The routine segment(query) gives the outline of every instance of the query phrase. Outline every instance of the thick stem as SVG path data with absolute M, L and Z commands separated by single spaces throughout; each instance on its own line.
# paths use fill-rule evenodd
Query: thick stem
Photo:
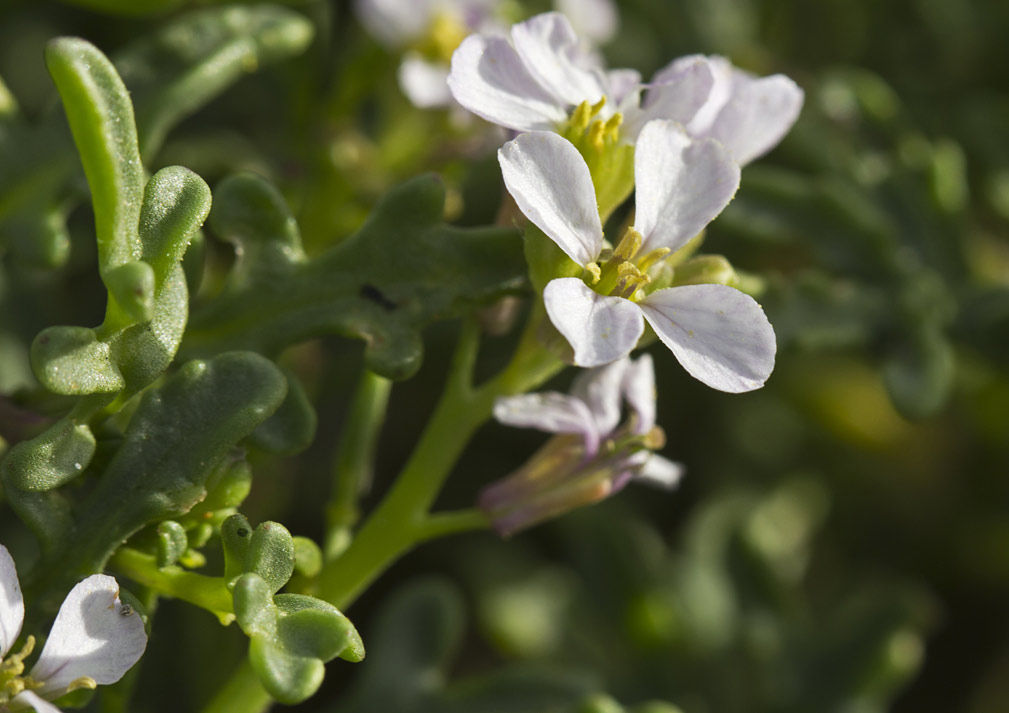
M 268 710 L 273 704 L 273 699 L 263 688 L 249 662 L 247 658 L 242 661 L 226 683 L 204 709 L 203 713 L 262 713 Z
M 225 586 L 223 578 L 206 576 L 186 571 L 177 566 L 158 568 L 155 557 L 128 547 L 121 547 L 108 563 L 110 567 L 127 577 L 154 590 L 159 593 L 183 600 L 207 610 L 216 615 L 222 623 L 229 623 L 234 619 L 232 595 Z
M 391 386 L 390 381 L 366 369 L 362 373 L 335 455 L 333 496 L 327 508 L 326 559 L 333 559 L 343 551 L 349 542 L 351 529 L 359 518 L 358 499 L 368 488 L 372 479 L 375 449 L 379 432 L 384 422 Z

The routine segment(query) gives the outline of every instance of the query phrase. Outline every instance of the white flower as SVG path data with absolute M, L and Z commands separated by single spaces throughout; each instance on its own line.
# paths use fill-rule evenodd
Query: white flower
M 744 165 L 773 149 L 787 133 L 798 117 L 805 96 L 802 91 L 789 77 L 779 74 L 760 78 L 735 67 L 725 57 L 692 55 L 677 59 L 656 74 L 653 82 L 661 86 L 669 83 L 700 61 L 706 61 L 712 73 L 714 82 L 706 102 L 686 125 L 688 133 L 697 138 L 711 137 L 720 141 L 739 164 Z M 646 106 L 653 100 L 650 93 L 645 102 Z M 658 95 L 655 101 L 663 101 Z
M 595 273 L 598 292 L 577 277 L 549 281 L 543 295 L 549 318 L 573 348 L 576 366 L 599 366 L 629 354 L 644 331 L 644 319 L 690 374 L 713 388 L 729 392 L 743 392 L 761 387 L 773 369 L 776 346 L 773 330 L 759 305 L 749 296 L 728 286 L 709 284 L 677 286 L 646 293 L 650 269 L 668 254 L 675 252 L 700 231 L 728 204 L 738 187 L 740 168 L 719 143 L 710 139 L 694 141 L 673 121 L 652 121 L 643 128 L 635 151 L 636 223 L 608 261 L 596 266 L 605 243 L 590 172 L 579 152 L 565 139 L 548 131 L 522 134 L 498 151 L 506 187 L 524 214 L 577 263 Z
M 92 575 L 76 585 L 67 596 L 60 608 L 39 658 L 27 676 L 23 676 L 23 660 L 32 652 L 35 637 L 29 636 L 22 651 L 8 655 L 21 630 L 24 617 L 24 606 L 14 562 L 6 548 L 0 544 L 0 711 L 17 711 L 31 708 L 41 713 L 59 713 L 59 709 L 47 702 L 79 688 L 93 688 L 98 684 L 115 683 L 135 664 L 146 648 L 147 638 L 140 615 L 120 600 L 118 584 L 114 578 L 106 575 Z
M 529 427 L 556 434 L 527 464 L 508 477 L 485 488 L 480 497 L 480 505 L 488 514 L 495 529 L 505 536 L 580 506 L 595 502 L 616 493 L 633 479 L 666 488 L 676 487 L 684 468 L 652 452 L 664 444 L 664 434 L 655 424 L 655 383 L 651 357 L 645 355 L 634 361 L 624 358 L 603 367 L 584 371 L 576 378 L 570 394 L 547 392 L 497 399 L 493 413 L 498 422 L 517 427 Z M 622 404 L 626 401 L 632 414 L 621 423 Z
M 554 7 L 569 20 L 579 36 L 596 45 L 604 44 L 613 38 L 619 26 L 619 18 L 617 9 L 612 0 L 555 0 Z
M 453 102 L 447 83 L 451 53 L 469 32 L 495 29 L 494 13 L 501 0 L 355 0 L 355 10 L 362 23 L 377 40 L 390 49 L 400 50 L 413 47 L 405 56 L 398 73 L 400 87 L 411 103 L 421 108 L 435 108 L 451 106 Z M 425 51 L 417 50 L 421 45 Z
M 632 143 L 649 119 L 662 118 L 687 123 L 707 101 L 714 79 L 707 60 L 701 57 L 676 71 L 668 71 L 660 83 L 652 83 L 647 104 L 640 107 L 641 77 L 636 71 L 625 69 L 606 71 L 597 56 L 581 41 L 569 20 L 558 12 L 540 14 L 512 27 L 509 37 L 491 34 L 474 34 L 466 38 L 453 55 L 448 83 L 454 97 L 461 105 L 490 122 L 519 131 L 557 131 L 568 121 L 572 109 L 581 105 L 600 105 L 596 115 L 603 121 L 619 113 L 623 123 L 621 139 Z

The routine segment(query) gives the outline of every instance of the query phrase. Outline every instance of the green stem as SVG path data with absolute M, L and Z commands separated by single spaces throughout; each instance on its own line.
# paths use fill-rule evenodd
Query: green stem
M 223 578 L 206 576 L 186 571 L 177 566 L 159 568 L 153 556 L 128 547 L 121 547 L 109 562 L 109 566 L 131 579 L 153 589 L 159 593 L 186 601 L 209 611 L 217 616 L 225 625 L 234 619 L 232 595 L 226 588 Z
M 261 685 L 247 657 L 239 665 L 228 681 L 204 709 L 203 713 L 261 713 L 268 710 L 274 701 Z
M 327 509 L 326 559 L 333 559 L 349 544 L 350 530 L 357 522 L 359 517 L 358 499 L 368 488 L 372 479 L 374 455 L 378 435 L 384 421 L 391 388 L 391 381 L 365 369 L 362 374 L 349 411 L 345 427 L 336 450 L 334 473 L 334 492 Z
M 450 534 L 488 527 L 485 514 L 477 510 L 429 514 L 430 509 L 452 469 L 475 431 L 490 416 L 495 397 L 518 393 L 534 388 L 558 372 L 564 365 L 540 346 L 536 334 L 546 314 L 541 304 L 534 309 L 512 362 L 495 378 L 475 390 L 471 383 L 480 337 L 479 329 L 474 321 L 465 322 L 450 370 L 445 391 L 409 461 L 389 492 L 342 554 L 325 564 L 319 576 L 317 595 L 343 610 L 349 607 L 364 590 L 393 563 L 421 542 Z M 272 700 L 259 683 L 246 658 L 212 702 L 204 709 L 204 713 L 261 713 L 269 708 Z

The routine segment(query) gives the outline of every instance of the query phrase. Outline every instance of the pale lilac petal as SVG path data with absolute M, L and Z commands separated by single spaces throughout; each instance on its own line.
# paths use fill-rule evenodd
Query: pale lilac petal
M 561 248 L 574 262 L 584 266 L 597 258 L 602 247 L 603 235 L 594 189 L 588 166 L 576 148 L 564 138 L 551 132 L 529 132 L 519 136 L 500 149 L 498 155 L 505 185 L 523 213 Z
M 675 489 L 685 473 L 685 466 L 680 463 L 671 461 L 655 453 L 651 453 L 641 470 L 633 476 L 636 483 L 644 484 L 668 490 Z
M 0 660 L 5 656 L 18 637 L 20 633 L 24 617 L 24 603 L 14 561 L 5 546 L 0 545 Z
M 652 84 L 663 84 L 673 81 L 689 67 L 699 61 L 706 62 L 712 77 L 712 85 L 706 101 L 686 126 L 688 132 L 693 136 L 704 136 L 730 98 L 732 90 L 732 81 L 734 69 L 728 59 L 717 55 L 707 56 L 696 54 L 678 58 L 657 73 L 652 80 Z
M 555 6 L 563 15 L 567 17 L 577 34 L 595 44 L 604 44 L 614 37 L 619 27 L 619 16 L 613 0 L 555 0 Z
M 631 143 L 635 141 L 646 123 L 655 119 L 666 119 L 675 121 L 686 126 L 707 102 L 714 85 L 714 76 L 709 62 L 704 57 L 697 57 L 693 61 L 686 63 L 675 73 L 669 72 L 661 82 L 654 82 L 647 87 L 648 91 L 640 109 L 633 107 L 628 110 L 623 132 L 626 137 Z
M 635 433 L 639 435 L 645 434 L 654 427 L 656 418 L 656 401 L 657 397 L 653 362 L 650 355 L 645 354 L 629 364 L 623 375 L 622 388 L 625 397 L 631 409 L 637 416 Z
M 413 105 L 422 108 L 438 108 L 450 105 L 453 99 L 448 87 L 447 80 L 449 72 L 449 66 L 445 64 L 427 61 L 418 55 L 412 53 L 403 60 L 398 71 L 398 78 L 401 89 Z
M 643 236 L 642 254 L 664 246 L 675 252 L 698 233 L 729 204 L 739 184 L 740 168 L 723 147 L 713 140 L 692 140 L 679 125 L 670 121 L 656 120 L 646 124 L 639 137 L 635 152 L 636 207 L 635 227 Z
M 411 0 L 407 2 L 400 0 L 355 0 L 355 11 L 359 19 L 371 35 L 381 43 L 391 48 L 401 47 L 422 36 L 428 29 L 433 18 L 435 0 Z
M 668 288 L 656 291 L 640 303 L 640 307 L 659 338 L 673 353 L 688 373 L 713 388 L 734 394 L 760 388 L 773 370 L 776 347 L 774 331 L 759 304 L 751 297 L 733 288 L 721 285 L 703 284 Z
M 40 657 L 30 673 L 33 679 L 45 682 L 39 693 L 59 695 L 75 680 L 81 677 L 90 677 L 100 684 L 115 683 L 135 664 L 146 648 L 147 638 L 140 615 L 130 607 L 123 604 L 119 597 L 119 585 L 113 577 L 98 574 L 88 577 L 73 588 L 61 606 Z
M 758 78 L 738 70 L 733 73 L 731 97 L 705 134 L 721 142 L 740 165 L 744 165 L 774 148 L 787 133 L 797 119 L 803 103 L 804 94 L 795 82 L 781 74 Z
M 614 431 L 620 422 L 622 394 L 625 370 L 628 368 L 629 360 L 624 358 L 602 367 L 583 370 L 577 376 L 572 386 L 571 394 L 586 403 L 593 416 L 599 433 L 604 438 Z
M 594 104 L 605 95 L 599 75 L 586 65 L 585 59 L 586 55 L 570 22 L 561 13 L 551 12 L 538 15 L 512 26 L 511 35 L 515 49 L 528 70 L 545 89 L 569 106 L 576 106 L 585 100 Z
M 528 71 L 513 47 L 504 38 L 486 35 L 472 35 L 465 39 L 453 55 L 448 82 L 449 89 L 457 101 L 468 110 L 490 122 L 519 131 L 540 130 L 553 130 L 567 119 L 567 112 L 557 99 L 542 88 Z
M 640 95 L 640 90 L 642 86 L 640 73 L 632 69 L 616 69 L 605 72 L 605 78 L 607 89 L 607 105 L 602 109 L 605 116 L 608 107 L 611 113 L 621 112 L 625 114 L 625 124 L 627 112 L 637 111 Z
M 595 419 L 587 404 L 583 400 L 571 395 L 554 392 L 542 392 L 496 399 L 493 412 L 495 419 L 504 424 L 515 427 L 533 428 L 550 433 L 573 433 L 582 435 L 585 442 L 585 449 L 588 454 L 594 454 L 597 450 L 601 435 L 597 427 Z
M 23 691 L 12 699 L 12 703 L 20 704 L 18 707 L 28 706 L 33 709 L 38 713 L 61 713 L 60 709 L 51 703 L 45 700 L 32 691 Z
M 544 290 L 544 301 L 548 315 L 554 325 L 574 349 L 574 364 L 586 367 L 600 366 L 624 357 L 635 347 L 644 329 L 641 312 L 635 303 L 619 297 L 599 295 L 577 278 L 561 278 L 550 281 Z

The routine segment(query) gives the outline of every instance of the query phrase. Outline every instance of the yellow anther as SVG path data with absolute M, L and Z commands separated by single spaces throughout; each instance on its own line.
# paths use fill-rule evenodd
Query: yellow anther
M 97 682 L 92 678 L 88 676 L 82 676 L 72 681 L 67 688 L 67 692 L 71 692 L 76 690 L 83 689 L 94 690 L 97 686 Z
M 606 135 L 616 140 L 619 133 L 619 129 L 623 121 L 622 113 L 616 113 L 605 122 L 605 131 Z
M 598 264 L 594 262 L 585 265 L 584 268 L 591 276 L 591 284 L 594 285 L 598 283 L 601 277 L 601 270 Z
M 588 137 L 589 144 L 598 152 L 602 152 L 605 147 L 605 126 L 603 122 L 595 120 L 589 128 Z
M 665 434 L 662 428 L 658 426 L 654 426 L 644 437 L 644 445 L 651 450 L 660 450 L 665 446 L 666 440 Z
M 592 105 L 591 110 L 590 116 L 595 117 L 602 109 L 606 103 L 606 99 L 605 94 L 596 104 Z
M 632 227 L 628 227 L 624 233 L 613 254 L 613 259 L 626 262 L 632 260 L 641 247 L 643 239 L 641 234 Z
M 592 107 L 587 100 L 579 104 L 572 113 L 569 121 L 569 125 L 576 135 L 585 131 L 589 124 L 594 113 Z
M 632 279 L 645 278 L 648 277 L 640 271 L 637 266 L 630 262 L 623 262 L 618 267 L 618 274 L 621 279 Z
M 669 248 L 662 247 L 649 252 L 638 261 L 638 267 L 643 272 L 647 272 L 650 268 L 663 259 L 671 252 Z

